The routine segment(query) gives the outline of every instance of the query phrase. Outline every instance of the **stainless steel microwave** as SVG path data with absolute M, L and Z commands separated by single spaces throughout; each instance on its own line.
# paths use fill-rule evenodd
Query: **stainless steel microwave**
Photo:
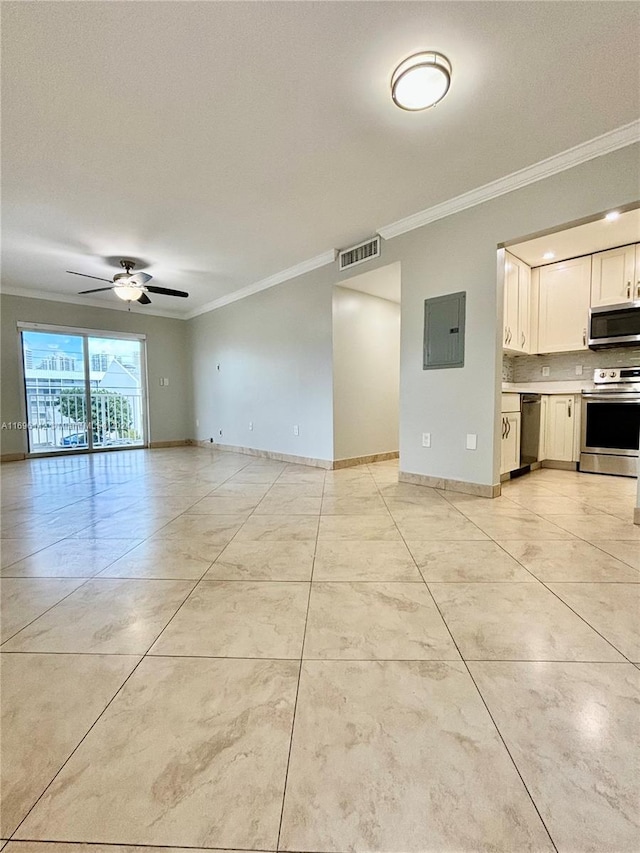
M 588 345 L 590 349 L 596 350 L 606 348 L 630 346 L 640 346 L 640 300 L 638 301 L 592 308 L 589 313 L 589 328 Z

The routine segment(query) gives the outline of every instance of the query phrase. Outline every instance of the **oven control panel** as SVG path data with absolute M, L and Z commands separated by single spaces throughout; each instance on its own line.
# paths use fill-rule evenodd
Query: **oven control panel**
M 607 368 L 605 369 L 596 369 L 594 372 L 594 383 L 598 384 L 612 382 L 620 382 L 620 368 Z
M 617 383 L 640 383 L 640 367 L 630 367 L 626 368 L 603 368 L 594 370 L 594 384 Z

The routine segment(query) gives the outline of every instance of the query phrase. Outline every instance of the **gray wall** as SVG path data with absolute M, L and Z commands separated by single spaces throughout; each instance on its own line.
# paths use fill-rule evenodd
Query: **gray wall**
M 497 246 L 640 199 L 640 145 L 635 144 L 383 243 L 382 256 L 366 267 L 371 270 L 400 260 L 402 269 L 400 416 L 400 466 L 403 471 L 482 484 L 499 483 L 499 413 L 502 366 L 502 293 L 497 284 Z M 348 286 L 349 273 L 339 274 L 335 264 L 192 320 L 195 415 L 200 421 L 197 438 L 215 437 L 221 427 L 225 443 L 328 459 L 333 458 L 331 320 L 331 292 L 334 285 Z M 423 306 L 425 298 L 458 291 L 467 292 L 465 368 L 427 371 L 422 370 Z M 466 433 L 478 434 L 477 451 L 465 450 Z M 421 447 L 421 433 L 431 432 L 432 448 Z M 292 424 L 300 423 L 300 437 L 292 437 Z M 253 434 L 247 429 L 250 419 L 255 425 Z M 216 376 L 215 365 L 220 361 L 221 373 Z
M 192 406 L 187 325 L 185 321 L 143 314 L 139 311 L 127 312 L 59 302 L 6 295 L 0 296 L 1 325 L 1 397 L 0 401 L 2 421 L 24 420 L 23 390 L 20 383 L 19 365 L 21 357 L 17 321 L 31 322 L 98 330 L 145 334 L 149 385 L 149 441 L 185 440 L 192 437 Z M 0 435 L 2 454 L 27 452 L 26 435 L 12 430 L 1 430 Z M 159 386 L 159 377 L 168 377 L 168 387 Z
M 497 245 L 630 203 L 640 198 L 640 145 L 636 144 L 385 242 L 382 256 L 376 263 L 380 266 L 400 259 L 402 266 L 402 323 L 400 414 L 400 464 L 403 471 L 484 484 L 499 483 L 499 397 L 502 368 L 502 341 L 498 332 L 502 324 L 502 293 L 497 286 Z M 425 298 L 458 291 L 467 291 L 467 320 L 465 368 L 422 371 L 423 303 Z M 478 434 L 478 449 L 472 452 L 465 449 L 466 432 Z M 429 449 L 421 447 L 421 432 L 432 432 L 432 445 Z
M 400 307 L 397 303 L 343 287 L 335 287 L 333 298 L 333 365 L 334 459 L 350 458 L 398 450 L 400 349 Z M 397 270 L 391 267 L 389 275 L 397 275 Z
M 205 441 L 212 437 L 218 443 L 325 460 L 333 460 L 333 433 L 331 323 L 332 284 L 324 268 L 190 320 L 196 439 Z M 294 436 L 293 425 L 299 426 L 299 436 Z

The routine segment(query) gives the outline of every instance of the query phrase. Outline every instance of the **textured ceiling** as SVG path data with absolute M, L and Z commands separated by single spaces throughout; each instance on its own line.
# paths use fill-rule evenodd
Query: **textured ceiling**
M 155 297 L 153 309 L 185 313 L 322 253 L 368 237 L 380 227 L 635 120 L 640 112 L 640 7 L 637 3 L 419 2 L 3 2 L 3 284 L 7 289 L 71 295 L 82 288 L 66 268 L 111 277 L 115 271 L 108 260 L 126 255 L 142 259 L 157 285 L 190 290 L 189 301 Z M 453 63 L 453 83 L 447 98 L 432 111 L 414 114 L 400 111 L 391 102 L 387 85 L 395 64 L 419 49 L 438 49 Z M 95 299 L 106 305 L 116 302 L 110 293 Z

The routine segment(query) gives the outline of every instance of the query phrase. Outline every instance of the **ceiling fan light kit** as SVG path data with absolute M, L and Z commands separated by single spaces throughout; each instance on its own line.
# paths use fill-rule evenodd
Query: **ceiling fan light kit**
M 110 286 L 79 292 L 79 296 L 112 290 L 118 298 L 128 303 L 130 308 L 132 301 L 142 305 L 147 305 L 152 303 L 147 293 L 151 293 L 184 298 L 189 296 L 188 292 L 154 286 L 146 284 L 153 278 L 150 274 L 142 272 L 132 273 L 136 262 L 126 259 L 121 259 L 120 265 L 125 271 L 114 276 Z M 111 280 L 72 271 L 66 271 L 69 273 L 108 282 Z
M 144 291 L 141 288 L 129 283 L 117 283 L 113 289 L 116 295 L 121 299 L 125 301 L 137 301 Z
M 444 55 L 434 51 L 426 51 L 411 55 L 396 67 L 391 79 L 391 95 L 394 102 L 399 108 L 408 111 L 420 111 L 434 106 L 444 98 L 449 89 L 451 81 L 452 67 L 450 62 Z

